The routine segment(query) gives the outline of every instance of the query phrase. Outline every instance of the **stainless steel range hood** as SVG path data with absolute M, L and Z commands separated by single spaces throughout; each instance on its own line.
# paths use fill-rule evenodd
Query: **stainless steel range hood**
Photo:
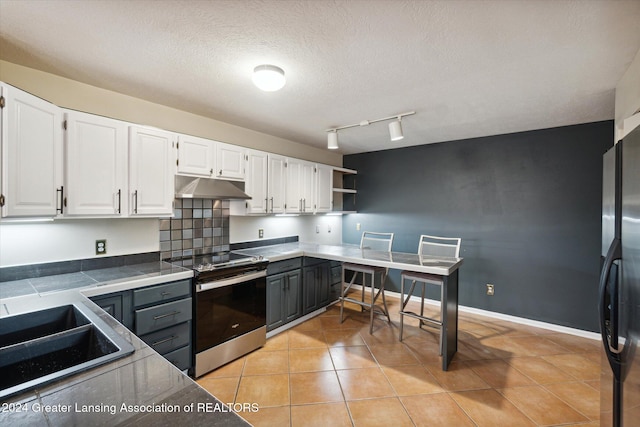
M 244 183 L 207 178 L 198 178 L 176 175 L 175 180 L 176 198 L 192 198 L 215 199 L 229 200 L 236 199 L 246 200 L 252 198 L 243 191 Z

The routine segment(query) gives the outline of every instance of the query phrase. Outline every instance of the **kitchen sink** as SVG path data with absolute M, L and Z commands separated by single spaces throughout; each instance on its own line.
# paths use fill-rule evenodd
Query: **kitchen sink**
M 76 374 L 131 354 L 134 350 L 133 346 L 111 328 L 94 313 L 81 303 L 76 303 L 8 317 L 0 318 L 0 399 Z

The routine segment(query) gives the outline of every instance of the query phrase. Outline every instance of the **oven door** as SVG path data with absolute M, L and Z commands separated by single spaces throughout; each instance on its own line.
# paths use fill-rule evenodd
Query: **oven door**
M 199 284 L 196 287 L 196 313 L 195 330 L 196 353 L 199 353 L 266 325 L 266 270 L 246 274 Z

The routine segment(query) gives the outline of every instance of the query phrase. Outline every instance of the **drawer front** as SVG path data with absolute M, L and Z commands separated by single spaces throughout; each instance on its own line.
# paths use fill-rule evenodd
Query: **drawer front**
M 160 354 L 165 354 L 179 348 L 189 344 L 191 335 L 191 322 L 186 322 L 181 324 L 145 335 L 139 337 Z
M 272 275 L 277 274 L 288 271 L 301 268 L 302 264 L 302 261 L 300 257 L 271 263 L 269 263 L 267 269 L 267 275 Z
M 178 349 L 164 355 L 163 356 L 171 363 L 175 365 L 178 369 L 183 370 L 187 369 L 191 367 L 191 346 L 187 346 L 182 348 Z
M 184 280 L 135 290 L 133 292 L 134 307 L 139 307 L 152 304 L 156 304 L 168 301 L 191 296 L 191 280 Z
M 163 304 L 135 311 L 135 323 L 136 335 L 142 335 L 179 324 L 191 320 L 192 316 L 192 299 L 189 298 L 181 300 Z

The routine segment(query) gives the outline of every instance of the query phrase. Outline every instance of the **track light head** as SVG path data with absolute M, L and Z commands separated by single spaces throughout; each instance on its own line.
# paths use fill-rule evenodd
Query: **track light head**
M 335 129 L 328 132 L 328 141 L 327 145 L 328 149 L 338 149 L 338 138 L 337 129 L 336 131 Z
M 391 141 L 396 141 L 400 140 L 404 138 L 401 123 L 401 117 L 399 117 L 397 121 L 392 121 L 394 122 L 389 123 L 389 129 L 390 137 Z

